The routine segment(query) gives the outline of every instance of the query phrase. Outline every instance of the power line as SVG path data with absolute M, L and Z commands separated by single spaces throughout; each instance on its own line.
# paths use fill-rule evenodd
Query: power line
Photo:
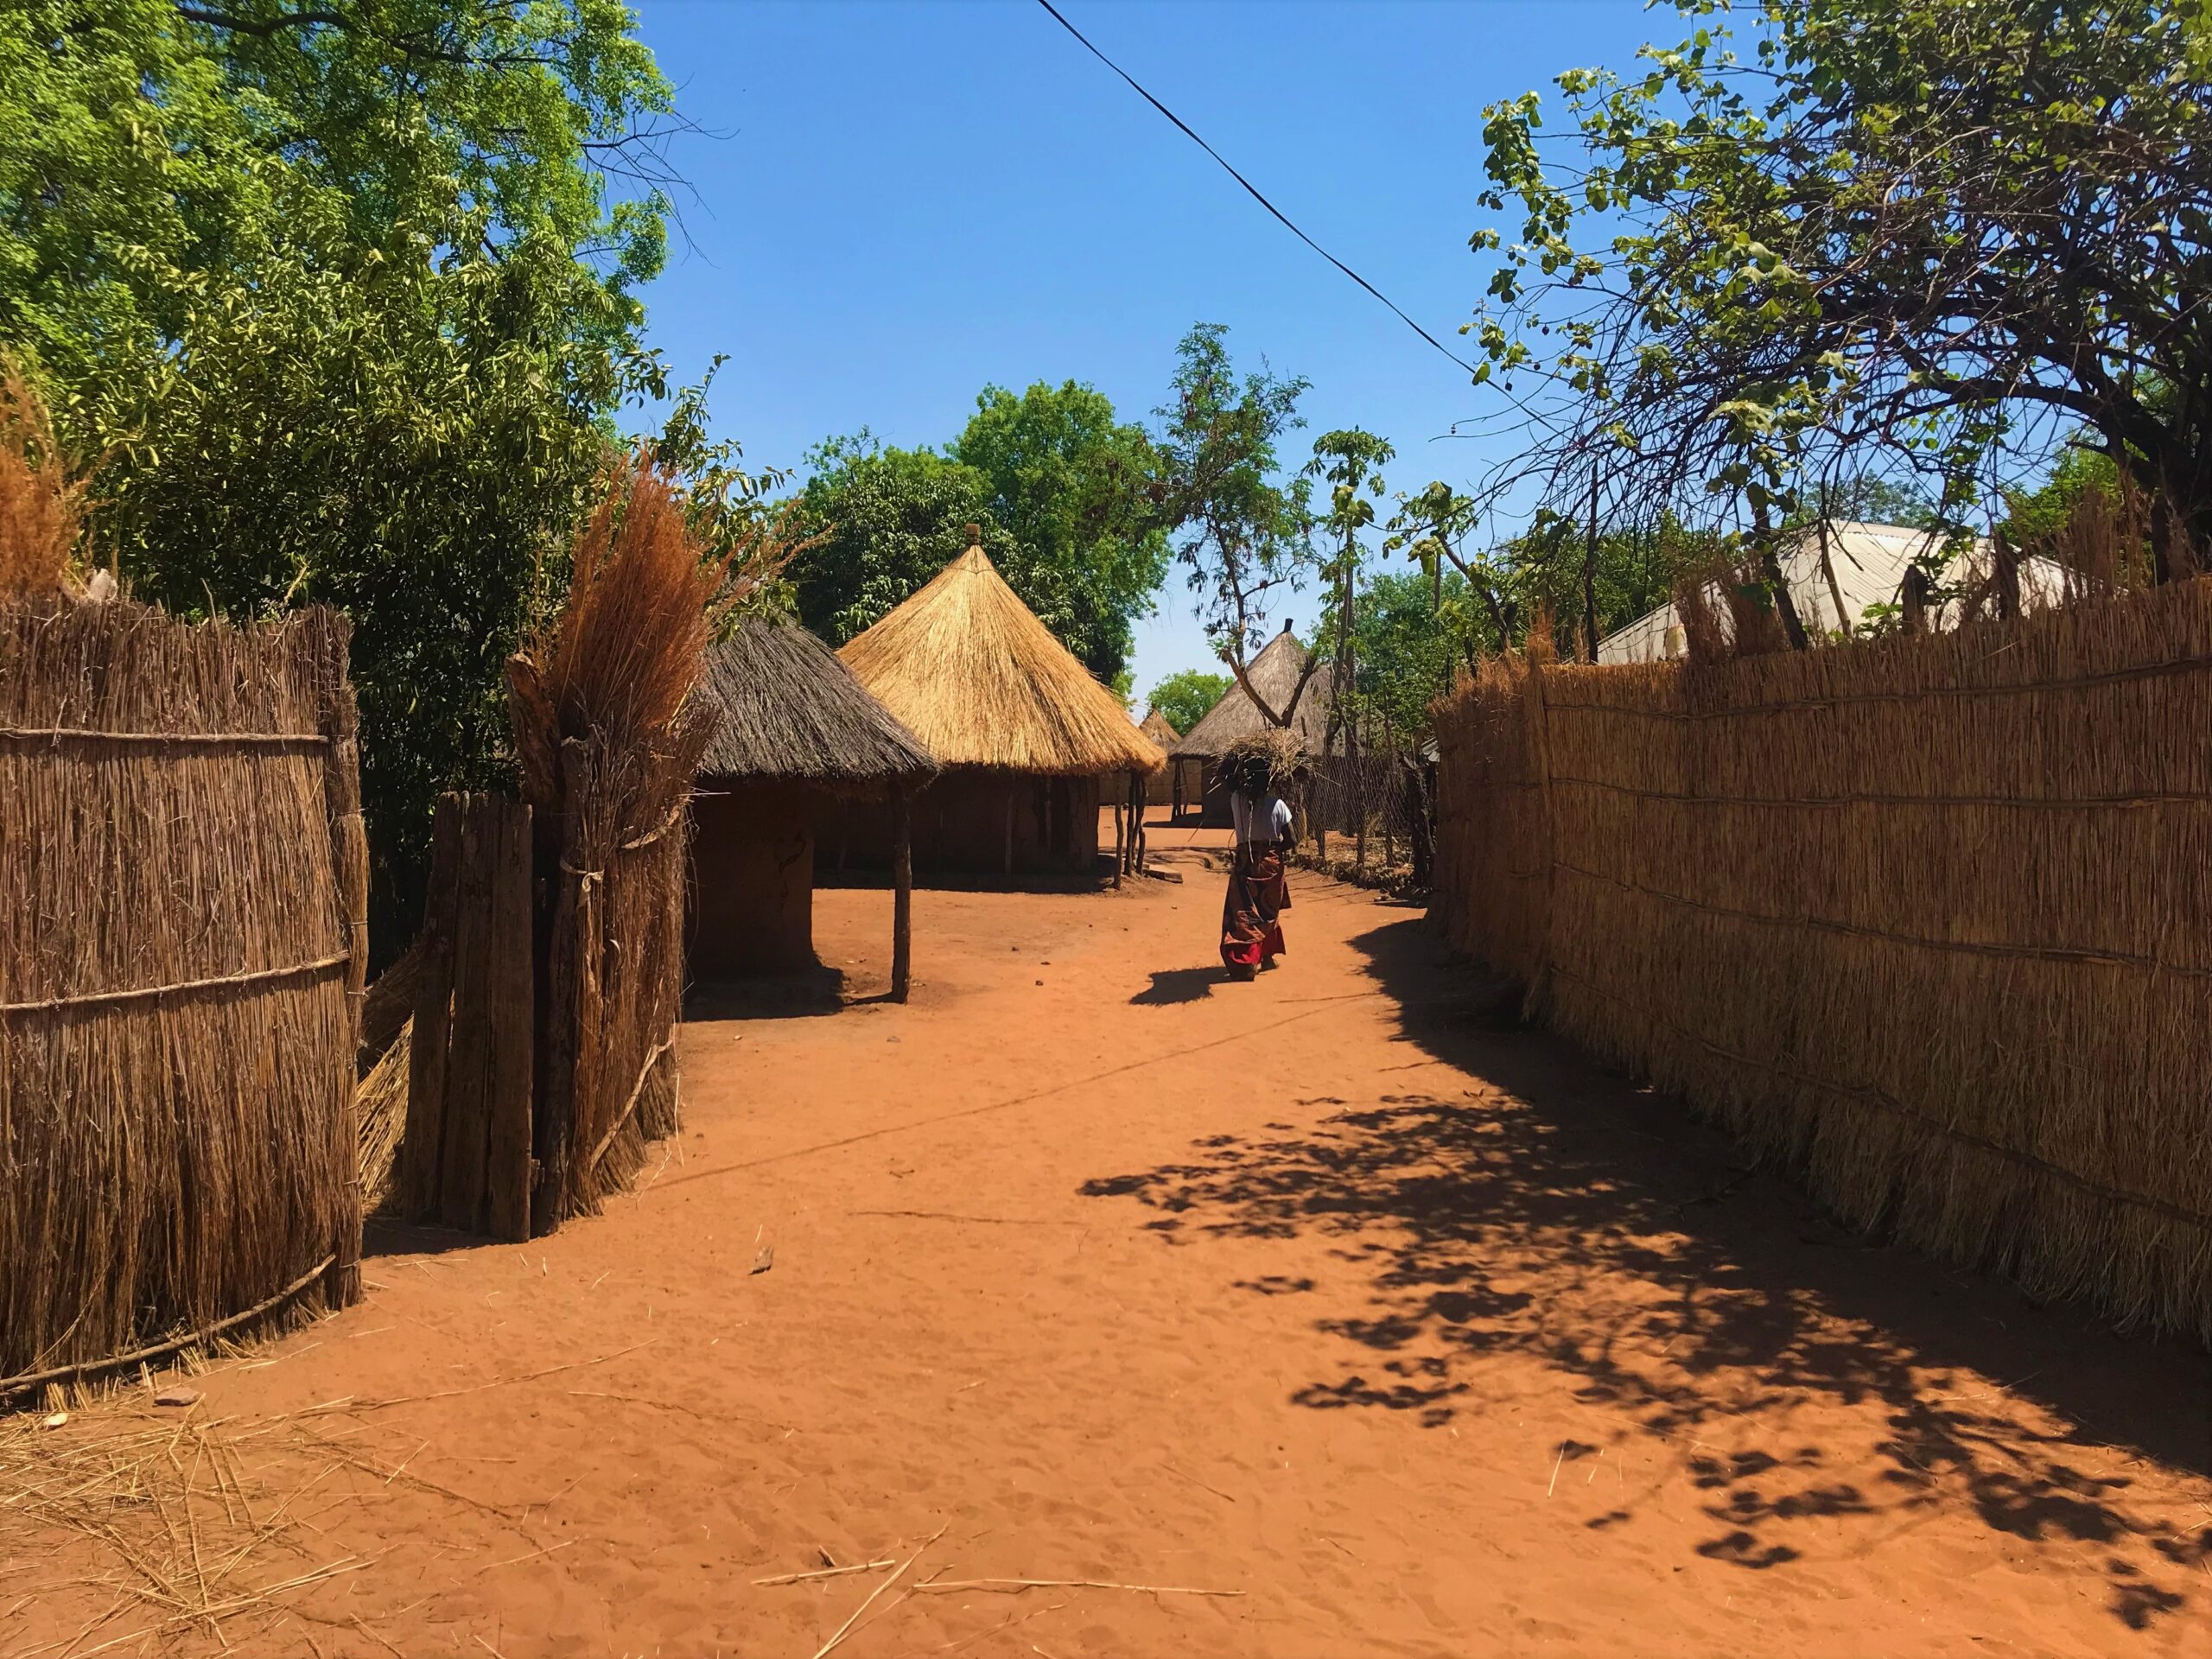
M 1428 345 L 1472 376 L 1474 366 L 1462 359 L 1367 280 L 1316 242 L 1184 121 L 1083 35 L 1049 0 L 1037 0 L 1042 8 L 1084 47 L 1214 160 L 1225 171 L 1271 215 L 1306 245 L 1391 311 Z

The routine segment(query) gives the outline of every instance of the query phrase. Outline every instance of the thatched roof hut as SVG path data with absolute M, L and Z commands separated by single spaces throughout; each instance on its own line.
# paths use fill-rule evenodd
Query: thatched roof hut
M 1123 707 L 1035 617 L 1000 575 L 979 545 L 972 545 L 924 587 L 838 653 L 863 684 L 948 767 L 974 766 L 1043 776 L 1096 776 L 1129 770 L 1148 774 L 1164 766 L 1165 755 L 1132 725 Z
M 1179 739 L 1174 726 L 1155 708 L 1149 709 L 1140 726 L 1138 729 L 1164 753 L 1169 752 Z M 1171 800 L 1171 766 L 1147 779 L 1144 800 L 1147 805 L 1168 804 Z
M 1166 765 L 1159 747 L 1133 725 L 1118 699 L 1084 669 L 1014 594 L 976 543 L 937 576 L 838 653 L 863 685 L 926 747 L 946 772 L 925 799 L 915 825 L 917 861 L 936 868 L 1088 874 L 1097 858 L 1102 779 L 1132 773 L 1150 777 Z M 874 850 L 863 838 L 846 849 L 865 858 Z
M 1212 787 L 1213 765 L 1239 741 L 1260 737 L 1270 726 L 1242 684 L 1232 684 L 1221 701 L 1167 750 L 1173 770 L 1172 779 L 1177 810 L 1203 810 L 1210 819 L 1228 822 L 1226 793 Z M 1310 655 L 1285 623 L 1284 629 L 1248 664 L 1247 676 L 1262 697 L 1280 714 L 1296 690 Z M 1330 664 L 1316 663 L 1287 728 L 1306 754 L 1319 754 L 1325 747 L 1334 681 Z
M 720 712 L 720 722 L 700 766 L 700 776 L 721 779 L 779 779 L 852 793 L 879 794 L 895 782 L 924 783 L 939 769 L 929 750 L 863 687 L 843 661 L 805 628 L 746 617 L 730 638 L 709 649 L 701 691 Z
M 814 963 L 811 928 L 815 827 L 829 797 L 843 798 L 840 815 L 882 816 L 887 839 L 903 846 L 911 792 L 934 779 L 938 766 L 925 747 L 877 702 L 823 643 L 803 628 L 747 617 L 729 638 L 709 649 L 700 694 L 716 708 L 720 722 L 701 762 L 695 823 L 691 962 L 696 976 L 709 978 L 804 968 Z M 894 857 L 893 995 L 903 995 L 907 975 L 907 863 Z M 888 798 L 888 810 L 873 814 L 851 804 L 853 798 Z

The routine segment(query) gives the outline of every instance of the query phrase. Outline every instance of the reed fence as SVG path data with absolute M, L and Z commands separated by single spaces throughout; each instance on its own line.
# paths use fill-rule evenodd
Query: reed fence
M 1434 910 L 1456 945 L 1528 986 L 1530 1010 L 1603 1054 L 1653 1079 L 1802 1177 L 1840 1215 L 1961 1262 L 2007 1272 L 2036 1294 L 2088 1296 L 2116 1318 L 2212 1337 L 2212 586 L 2199 581 L 1942 635 L 1700 664 L 1591 667 L 1495 662 L 1439 708 L 1440 820 Z
M 360 822 L 354 702 L 346 678 L 347 623 L 316 609 L 261 627 L 186 624 L 138 605 L 52 600 L 0 607 L 0 1396 L 19 1393 L 357 1297 L 361 1217 L 352 1103 L 366 943 L 366 855 Z

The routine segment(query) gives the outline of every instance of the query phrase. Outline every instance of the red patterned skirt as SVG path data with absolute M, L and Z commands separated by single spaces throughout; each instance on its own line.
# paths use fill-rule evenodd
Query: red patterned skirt
M 1286 950 L 1278 916 L 1292 906 L 1281 855 L 1274 849 L 1249 848 L 1231 873 L 1223 910 L 1221 955 L 1227 967 L 1248 974 Z

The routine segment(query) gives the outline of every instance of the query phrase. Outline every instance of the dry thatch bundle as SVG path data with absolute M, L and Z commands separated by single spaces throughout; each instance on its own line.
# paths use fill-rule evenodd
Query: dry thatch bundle
M 1179 734 L 1171 722 L 1155 708 L 1149 708 L 1138 729 L 1166 753 L 1179 741 Z
M 1323 748 L 1332 706 L 1333 671 L 1326 663 L 1311 663 L 1309 654 L 1287 626 L 1248 664 L 1247 677 L 1278 715 L 1283 712 L 1311 666 L 1290 724 L 1306 753 L 1319 753 Z M 1218 702 L 1179 739 L 1168 745 L 1168 753 L 1179 759 L 1217 760 L 1237 741 L 1273 728 L 1241 684 L 1232 683 Z
M 698 696 L 709 639 L 737 605 L 779 569 L 790 550 L 782 520 L 763 520 L 721 556 L 711 555 L 692 530 L 678 482 L 642 451 L 616 468 L 606 496 L 575 540 L 569 591 L 560 612 L 509 664 L 511 715 L 524 792 L 540 830 L 537 869 L 556 893 L 545 924 L 544 1066 L 531 1123 L 538 1181 L 529 1207 L 531 1229 L 542 1234 L 626 1184 L 643 1160 L 645 1144 L 673 1132 L 677 1115 L 674 1038 L 683 984 L 683 912 L 689 836 L 686 803 L 719 715 L 714 699 Z
M 2088 1295 L 2120 1318 L 2212 1335 L 2212 582 L 2196 581 L 1944 632 L 1736 660 L 1485 673 L 1440 718 L 1440 906 L 1456 944 L 1530 982 L 1534 1005 L 1568 1033 L 1669 1088 L 1804 1177 L 1840 1213 L 1959 1260 L 2003 1268 L 2039 1293 Z
M 872 791 L 889 783 L 925 781 L 938 769 L 929 751 L 872 696 L 842 661 L 806 629 L 747 616 L 709 651 L 701 697 L 720 718 L 700 766 L 701 774 L 726 779 L 758 778 L 798 781 L 844 792 Z
M 404 1022 L 397 1037 L 386 1045 L 357 1086 L 354 1097 L 359 1173 L 364 1213 L 380 1213 L 394 1193 L 398 1156 L 407 1122 L 413 1024 L 411 1019 Z
M 1126 709 L 1025 607 L 977 545 L 972 545 L 929 583 L 842 648 L 839 654 L 863 685 L 946 766 L 984 767 L 1048 776 L 1096 776 L 1124 771 L 1149 775 L 1165 766 L 1165 756 L 1129 722 Z
M 79 591 L 73 569 L 88 505 L 85 481 L 72 474 L 62 455 L 43 403 L 15 364 L 0 355 L 0 600 Z
M 1307 752 L 1295 728 L 1263 727 L 1235 738 L 1224 751 L 1219 766 L 1223 774 L 1233 776 L 1247 760 L 1256 759 L 1266 763 L 1279 788 L 1284 788 L 1306 762 Z
M 366 898 L 344 618 L 315 609 L 266 626 L 188 626 L 135 604 L 79 605 L 54 599 L 0 607 L 0 1377 L 91 1368 L 137 1344 L 208 1330 L 245 1313 L 351 1300 L 361 1226 L 351 1108 Z
M 607 777 L 621 798 L 614 804 L 619 840 L 641 834 L 682 804 L 714 727 L 713 709 L 691 696 L 702 677 L 707 645 L 728 613 L 781 567 L 787 547 L 777 523 L 764 520 L 748 538 L 721 556 L 711 556 L 690 526 L 680 483 L 642 450 L 613 468 L 603 498 L 575 541 L 568 593 L 559 611 L 509 663 L 512 723 L 525 798 L 540 815 L 558 817 L 566 797 L 563 744 L 590 738 L 611 758 Z

